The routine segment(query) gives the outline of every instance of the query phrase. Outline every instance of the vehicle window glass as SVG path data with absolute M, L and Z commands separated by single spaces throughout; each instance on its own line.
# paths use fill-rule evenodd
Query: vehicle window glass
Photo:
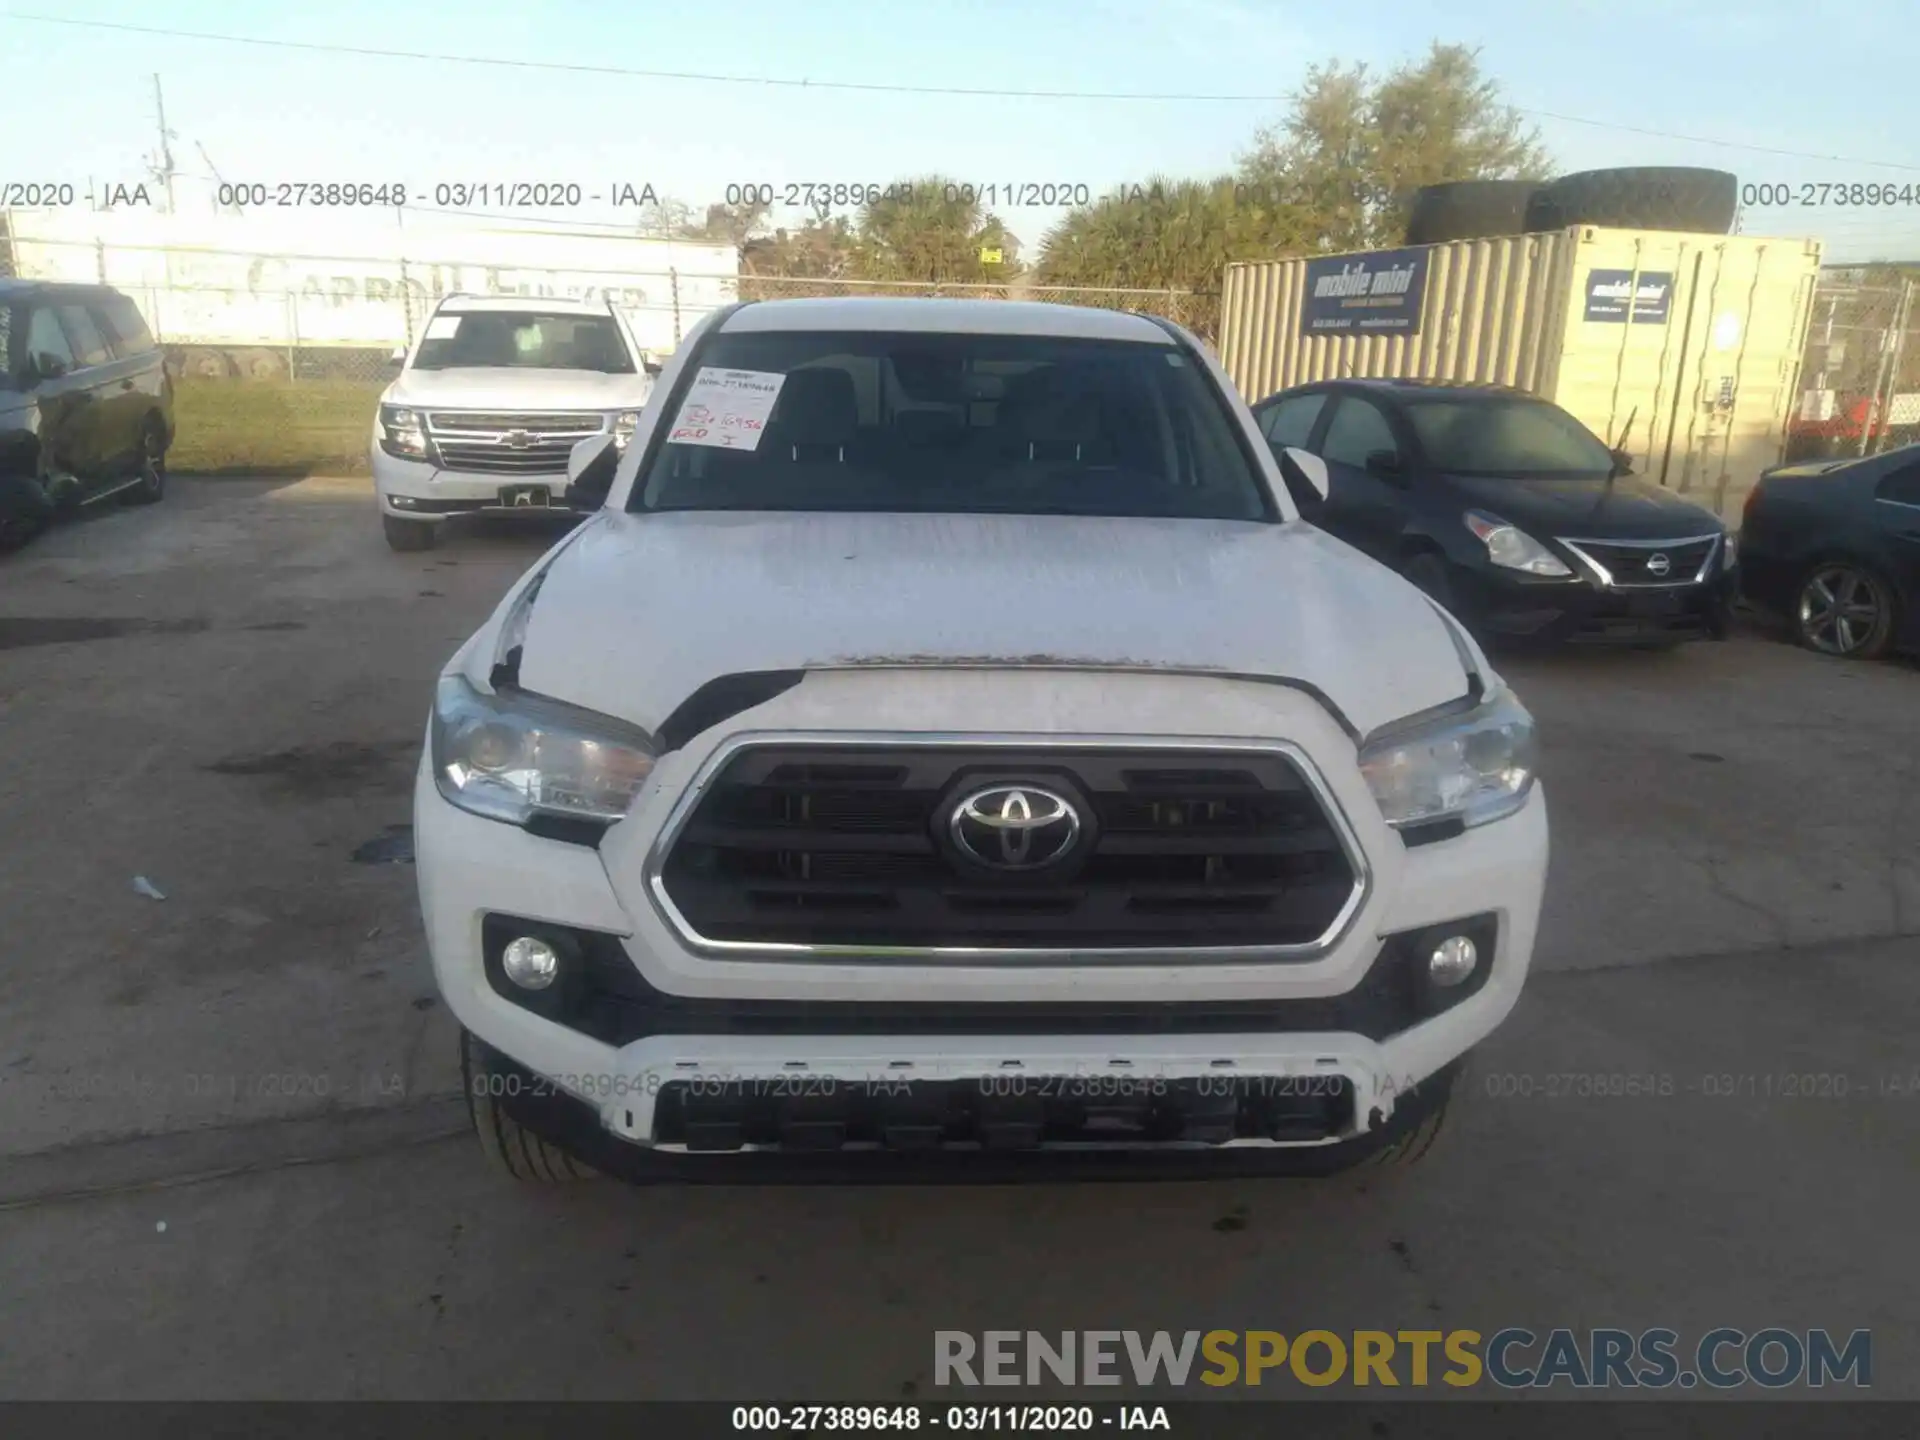
M 612 317 L 523 311 L 478 311 L 435 316 L 413 364 L 414 369 L 489 368 L 558 369 L 632 375 L 636 368 Z
M 1920 507 L 1920 463 L 1915 463 L 1894 471 L 1882 478 L 1875 493 L 1879 499 L 1890 501 L 1905 505 Z
M 153 339 L 135 303 L 126 296 L 115 295 L 104 298 L 95 308 L 94 312 L 116 355 L 123 357 L 149 353 L 155 348 Z
M 1409 402 L 1406 413 L 1430 464 L 1436 469 L 1460 474 L 1519 478 L 1591 478 L 1612 473 L 1612 458 L 1605 445 L 1574 417 L 1551 403 L 1520 397 Z
M 61 322 L 68 335 L 78 364 L 83 367 L 102 365 L 112 361 L 112 352 L 85 306 L 80 304 L 62 304 L 58 309 Z
M 1398 448 L 1390 424 L 1376 405 L 1352 396 L 1342 396 L 1319 450 L 1326 460 L 1358 467 L 1363 467 L 1369 454 L 1383 450 L 1397 452 Z
M 14 320 L 15 312 L 13 307 L 0 304 L 0 389 L 17 389 L 24 356 L 15 352 L 15 340 L 21 333 Z
M 1306 448 L 1308 438 L 1329 397 L 1323 392 L 1283 400 L 1266 411 L 1263 417 L 1263 432 L 1274 445 Z
M 72 349 L 53 309 L 41 305 L 31 312 L 28 323 L 27 352 L 38 374 L 43 377 L 65 373 L 73 369 L 75 364 Z
M 917 511 L 949 513 L 1113 515 L 1259 520 L 1267 516 L 1264 489 L 1236 435 L 1230 403 L 1193 359 L 1171 344 L 1017 335 L 868 332 L 720 334 L 701 351 L 697 371 L 746 370 L 778 377 L 779 392 L 756 426 L 725 427 L 727 417 L 710 408 L 698 416 L 677 396 L 668 425 L 752 435 L 752 444 L 725 448 L 693 438 L 663 444 L 633 492 L 636 509 Z

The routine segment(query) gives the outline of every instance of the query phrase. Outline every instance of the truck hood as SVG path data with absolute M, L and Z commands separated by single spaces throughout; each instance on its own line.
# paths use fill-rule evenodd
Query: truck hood
M 1464 695 L 1469 677 L 1448 627 L 1424 596 L 1401 578 L 1307 524 L 1032 516 L 685 512 L 646 515 L 604 511 L 553 557 L 526 621 L 519 672 L 522 687 L 654 730 L 696 688 L 737 672 L 885 664 L 1090 665 L 1215 671 L 1311 685 L 1360 733 Z
M 1596 539 L 1659 539 L 1711 535 L 1724 528 L 1716 515 L 1657 486 L 1630 477 L 1538 480 L 1447 475 L 1445 479 L 1468 504 L 1482 508 L 1530 533 Z
M 614 375 L 593 371 L 517 368 L 454 368 L 442 370 L 408 370 L 390 387 L 384 399 L 387 403 L 423 407 L 471 408 L 493 410 L 606 410 L 642 408 L 654 382 L 648 374 Z

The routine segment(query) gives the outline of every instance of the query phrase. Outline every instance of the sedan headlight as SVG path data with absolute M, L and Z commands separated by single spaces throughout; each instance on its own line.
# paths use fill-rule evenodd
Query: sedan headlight
M 1534 781 L 1537 763 L 1533 718 L 1504 688 L 1469 712 L 1430 720 L 1415 718 L 1377 733 L 1361 750 L 1360 766 L 1387 822 L 1396 828 L 1456 818 L 1469 827 L 1499 819 L 1521 808 Z
M 426 459 L 428 454 L 428 443 L 420 413 L 410 408 L 383 404 L 379 409 L 380 437 L 382 448 L 391 454 L 405 458 Z
M 459 675 L 443 677 L 437 689 L 431 731 L 431 755 L 436 785 L 448 802 L 476 814 L 520 825 L 542 815 L 611 823 L 622 818 L 650 775 L 655 760 L 650 739 L 644 733 L 617 720 L 547 699 L 512 693 L 486 695 Z
M 640 416 L 638 411 L 617 412 L 610 416 L 610 426 L 617 448 L 624 449 L 635 433 Z
M 1467 511 L 1464 517 L 1467 527 L 1486 545 L 1491 563 L 1497 566 L 1543 577 L 1562 578 L 1571 575 L 1571 569 L 1537 540 L 1497 517 L 1477 511 Z

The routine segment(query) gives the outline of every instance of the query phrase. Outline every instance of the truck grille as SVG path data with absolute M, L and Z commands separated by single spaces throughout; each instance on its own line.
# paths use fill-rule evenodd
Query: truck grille
M 598 413 L 574 414 L 555 412 L 434 412 L 428 413 L 428 424 L 443 468 L 460 472 L 519 476 L 564 474 L 573 444 L 605 430 L 605 418 Z
M 1618 587 L 1677 585 L 1691 584 L 1706 579 L 1708 564 L 1719 542 L 1716 536 L 1656 542 L 1615 542 L 1564 539 L 1560 542 L 1595 564 L 1610 577 L 1610 583 Z M 1660 569 L 1656 556 L 1666 556 L 1666 566 Z
M 728 760 L 679 829 L 671 834 L 655 882 L 696 942 L 898 948 L 1122 951 L 1256 946 L 1311 947 L 1327 942 L 1348 913 L 1362 885 L 1357 854 L 1311 782 L 1289 755 L 1273 748 L 1218 752 L 949 745 L 862 747 L 770 743 L 746 747 Z M 957 799 L 984 787 L 1022 785 L 1070 796 L 1090 811 L 1072 863 L 1009 873 L 987 872 L 958 855 L 948 836 Z

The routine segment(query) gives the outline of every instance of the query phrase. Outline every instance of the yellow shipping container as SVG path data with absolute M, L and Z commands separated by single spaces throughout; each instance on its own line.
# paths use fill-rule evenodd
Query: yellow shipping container
M 1250 403 L 1289 386 L 1345 375 L 1513 385 L 1559 403 L 1611 444 L 1633 453 L 1636 473 L 1731 517 L 1762 470 L 1781 459 L 1822 252 L 1817 240 L 1617 230 L 1577 225 L 1565 231 L 1228 266 L 1223 293 L 1220 356 L 1229 374 Z

